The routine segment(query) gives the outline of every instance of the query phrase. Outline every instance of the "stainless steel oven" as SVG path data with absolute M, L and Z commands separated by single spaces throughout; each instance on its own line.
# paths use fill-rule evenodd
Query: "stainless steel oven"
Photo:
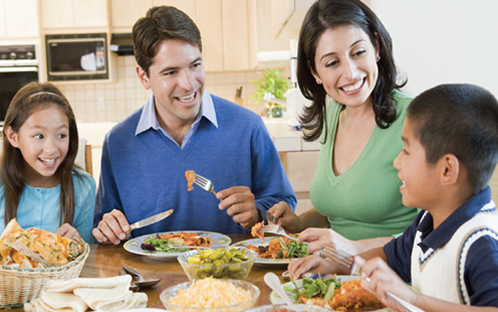
M 35 50 L 35 45 L 12 45 L 8 46 L 0 46 L 0 125 L 3 125 L 7 109 L 12 99 L 19 89 L 29 82 L 39 80 L 37 56 Z

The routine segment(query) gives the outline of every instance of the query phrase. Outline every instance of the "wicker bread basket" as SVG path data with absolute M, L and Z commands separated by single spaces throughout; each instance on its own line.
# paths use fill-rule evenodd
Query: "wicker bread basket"
M 23 304 L 39 297 L 41 292 L 46 289 L 47 282 L 50 280 L 67 280 L 78 277 L 89 254 L 89 245 L 85 243 L 85 250 L 77 259 L 63 266 L 43 269 L 28 269 L 14 268 L 2 265 L 0 267 L 0 308 L 22 306 Z

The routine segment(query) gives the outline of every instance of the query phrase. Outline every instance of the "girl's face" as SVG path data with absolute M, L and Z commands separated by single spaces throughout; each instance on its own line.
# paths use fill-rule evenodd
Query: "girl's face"
M 376 84 L 378 76 L 378 66 L 377 68 L 378 53 L 367 34 L 360 28 L 353 26 L 341 26 L 336 28 L 326 30 L 321 36 L 318 42 L 315 57 L 316 70 L 313 74 L 318 83 L 322 84 L 327 94 L 338 102 L 348 106 L 358 106 L 371 101 L 371 94 Z
M 28 185 L 35 187 L 52 187 L 57 185 L 61 182 L 53 175 L 66 156 L 69 148 L 69 124 L 68 119 L 64 112 L 55 105 L 50 105 L 45 108 L 34 112 L 24 123 L 20 128 L 18 133 L 14 133 L 11 128 L 6 130 L 8 139 L 12 145 L 20 150 L 27 165 L 25 168 L 25 175 Z

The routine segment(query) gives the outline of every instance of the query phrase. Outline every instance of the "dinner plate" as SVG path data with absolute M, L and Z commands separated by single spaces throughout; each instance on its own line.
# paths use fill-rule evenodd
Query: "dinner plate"
M 172 231 L 166 232 L 154 233 L 133 238 L 127 241 L 123 246 L 125 250 L 133 254 L 142 255 L 154 258 L 163 258 L 167 259 L 171 258 L 175 258 L 179 255 L 185 251 L 175 252 L 162 252 L 145 250 L 141 248 L 141 244 L 149 237 L 154 237 L 157 235 L 162 235 L 175 234 L 181 232 L 194 233 L 200 236 L 208 237 L 212 239 L 214 243 L 209 247 L 218 248 L 229 246 L 231 242 L 231 238 L 227 236 L 220 233 L 205 231 Z
M 339 280 L 342 282 L 361 279 L 361 277 L 359 276 L 343 275 L 327 275 L 323 276 L 322 274 L 322 280 L 327 280 L 333 278 L 341 279 Z M 275 305 L 281 304 L 285 304 L 284 300 L 274 291 L 272 291 L 270 295 L 270 302 Z M 372 311 L 370 312 L 384 312 L 393 311 L 389 308 L 385 308 L 381 309 Z M 293 283 L 289 282 L 282 285 L 285 287 L 288 287 L 294 289 L 295 287 Z M 299 287 L 303 286 L 302 285 L 302 279 L 295 281 L 298 286 Z M 320 276 L 317 274 L 311 277 L 312 279 L 316 279 Z M 286 291 L 290 298 L 294 295 L 292 293 Z
M 260 238 L 257 238 L 240 241 L 232 245 L 234 246 L 238 246 L 247 247 L 248 245 L 259 246 L 266 246 L 269 244 L 270 240 L 280 237 L 281 236 L 275 236 L 271 237 L 264 237 L 264 241 L 262 244 Z M 289 264 L 291 259 L 273 259 L 257 258 L 254 263 L 265 264 Z

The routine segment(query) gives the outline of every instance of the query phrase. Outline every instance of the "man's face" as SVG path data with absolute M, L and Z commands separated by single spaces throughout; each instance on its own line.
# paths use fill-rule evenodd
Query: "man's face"
M 157 53 L 149 70 L 149 76 L 147 76 L 141 67 L 137 66 L 137 73 L 144 87 L 151 90 L 155 98 L 155 105 L 159 120 L 163 122 L 167 128 L 172 128 L 190 125 L 194 122 L 199 112 L 204 91 L 205 75 L 201 54 L 198 46 L 182 40 L 165 40 L 159 45 Z

